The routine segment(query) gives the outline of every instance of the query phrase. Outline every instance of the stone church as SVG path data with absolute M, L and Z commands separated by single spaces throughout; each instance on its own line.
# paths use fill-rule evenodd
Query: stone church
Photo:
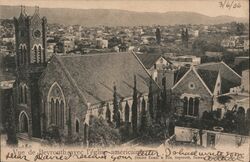
M 189 68 L 182 67 L 176 74 L 175 80 L 175 84 L 172 88 L 172 95 L 174 99 L 174 107 L 176 114 L 183 115 L 193 118 L 201 118 L 204 112 L 209 112 L 216 109 L 214 106 L 215 101 L 217 100 L 218 96 L 229 93 L 231 87 L 232 88 L 241 85 L 241 76 L 223 62 L 213 62 L 201 64 L 197 66 L 192 66 Z
M 41 18 L 40 17 L 38 8 L 35 8 L 35 12 L 33 16 L 28 16 L 25 12 L 24 7 L 21 7 L 21 12 L 19 18 L 14 18 L 15 31 L 16 45 L 16 81 L 15 85 L 16 91 L 16 106 L 18 114 L 19 132 L 28 132 L 30 136 L 39 137 L 41 134 L 40 114 L 39 103 L 40 103 L 39 99 L 38 82 L 40 77 L 42 73 L 46 67 L 47 62 L 46 53 L 46 35 L 47 21 L 45 17 Z
M 140 124 L 140 113 L 143 108 L 148 109 L 148 102 L 149 84 L 152 83 L 153 95 L 155 99 L 159 90 L 159 86 L 151 78 L 145 67 L 134 53 L 125 52 L 84 55 L 55 55 L 48 59 L 46 51 L 46 28 L 47 22 L 45 17 L 41 18 L 37 7 L 33 16 L 27 16 L 23 8 L 18 19 L 14 17 L 16 41 L 16 49 L 17 78 L 15 84 L 15 96 L 18 128 L 18 132 L 33 137 L 41 138 L 43 133 L 51 126 L 54 125 L 58 127 L 61 134 L 65 136 L 72 135 L 86 136 L 86 129 L 89 123 L 89 118 L 91 115 L 100 116 L 107 120 L 112 121 L 114 85 L 118 96 L 120 117 L 123 122 L 131 122 L 131 118 L 132 114 L 131 109 L 133 98 L 134 77 L 136 77 L 136 83 L 138 94 L 138 127 Z

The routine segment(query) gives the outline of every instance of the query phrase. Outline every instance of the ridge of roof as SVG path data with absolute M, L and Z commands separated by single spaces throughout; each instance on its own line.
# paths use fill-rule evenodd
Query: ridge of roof
M 198 78 L 202 83 L 212 97 L 213 94 L 212 93 L 204 81 L 198 73 L 194 67 L 191 67 L 196 75 L 197 75 Z
M 82 55 L 80 54 L 66 55 L 56 55 L 56 57 L 84 57 L 93 56 L 97 56 L 112 55 L 120 55 L 125 54 L 129 54 L 132 52 L 110 52 L 106 53 L 100 53 L 86 54 Z
M 166 60 L 164 57 L 158 54 L 136 54 L 137 58 L 139 58 L 141 62 L 142 62 L 145 67 L 149 69 L 150 68 L 154 65 L 155 62 L 161 58 L 165 59 Z
M 183 79 L 187 76 L 190 71 L 192 71 L 191 67 L 181 78 L 182 79 L 179 79 L 175 85 L 171 88 L 173 90 Z
M 210 90 L 212 92 L 214 91 L 217 79 L 218 79 L 219 71 L 221 70 L 217 71 L 212 71 L 204 69 L 196 69 L 197 72 L 202 79 L 206 85 Z
M 214 64 L 220 65 L 218 64 L 223 65 L 225 66 L 225 67 L 231 71 L 237 76 L 240 78 L 242 77 L 238 74 L 230 67 L 223 61 L 219 62 L 215 62 L 205 63 L 198 65 L 197 64 L 197 68 L 210 65 L 216 65 Z
M 171 88 L 172 90 L 185 78 L 188 74 L 188 72 L 189 74 L 192 70 L 198 78 L 206 89 L 207 89 L 208 93 L 212 96 L 213 95 L 209 88 L 207 86 L 203 79 L 202 79 L 196 70 L 194 66 L 191 66 L 189 70 L 185 73 L 179 81 Z
M 190 68 L 186 67 L 180 67 L 179 69 L 174 72 L 174 83 L 177 83 L 185 74 Z
M 155 82 L 155 83 L 158 87 L 159 88 L 161 89 L 157 82 L 156 82 L 152 79 L 152 77 L 144 65 L 138 57 L 137 54 L 132 51 L 132 53 L 136 59 L 141 65 L 146 72 L 152 81 L 153 80 L 153 82 Z
M 204 63 L 197 65 L 196 66 L 196 67 L 200 67 L 205 66 L 217 64 L 221 64 L 221 62 L 207 62 L 209 63 Z
M 235 74 L 237 75 L 235 76 L 239 76 L 237 77 L 242 78 L 239 74 L 237 74 L 233 69 L 228 66 L 225 62 L 221 61 L 221 63 Z

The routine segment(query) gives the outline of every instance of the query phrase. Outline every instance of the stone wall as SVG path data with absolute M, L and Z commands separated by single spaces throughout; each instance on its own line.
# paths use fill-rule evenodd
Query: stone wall
M 185 96 L 190 97 L 198 97 L 199 99 L 199 117 L 202 117 L 203 112 L 206 111 L 211 111 L 212 109 L 213 102 L 212 101 L 212 97 L 208 90 L 207 90 L 203 84 L 199 79 L 193 70 L 191 70 L 186 76 L 186 77 L 181 80 L 180 81 L 177 85 L 176 84 L 172 90 L 172 95 L 174 99 L 173 103 L 174 107 L 182 107 L 183 105 L 183 99 Z

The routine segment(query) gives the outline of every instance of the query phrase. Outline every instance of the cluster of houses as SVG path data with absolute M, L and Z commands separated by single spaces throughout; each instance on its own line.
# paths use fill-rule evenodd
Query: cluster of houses
M 249 36 L 245 35 L 241 36 L 230 36 L 229 38 L 222 40 L 221 45 L 221 46 L 225 48 L 229 51 L 233 51 L 231 52 L 238 51 L 249 51 Z
M 103 53 L 80 55 L 53 55 L 50 60 L 47 51 L 46 34 L 46 18 L 41 18 L 37 9 L 33 16 L 28 16 L 22 11 L 19 17 L 14 19 L 16 32 L 16 61 L 17 65 L 15 82 L 11 81 L 1 80 L 1 93 L 4 93 L 8 88 L 13 90 L 12 99 L 16 115 L 17 132 L 25 134 L 30 137 L 41 137 L 43 132 L 47 130 L 52 125 L 58 126 L 60 133 L 66 136 L 70 134 L 82 136 L 86 139 L 86 132 L 89 122 L 89 115 L 101 116 L 105 119 L 113 120 L 113 112 L 114 107 L 113 102 L 114 87 L 115 85 L 119 104 L 119 111 L 122 121 L 127 122 L 131 122 L 132 118 L 132 111 L 133 93 L 135 85 L 135 76 L 136 78 L 136 87 L 138 94 L 138 125 L 140 125 L 140 120 L 142 109 L 148 110 L 148 103 L 149 87 L 152 86 L 152 90 L 154 101 L 153 107 L 156 108 L 156 101 L 157 96 L 164 86 L 170 92 L 167 97 L 173 98 L 171 106 L 172 111 L 176 114 L 194 118 L 200 118 L 206 110 L 208 112 L 215 110 L 221 111 L 221 119 L 223 116 L 224 112 L 231 108 L 232 104 L 222 105 L 216 102 L 219 97 L 226 95 L 231 97 L 237 110 L 240 106 L 247 112 L 249 112 L 249 67 L 243 70 L 242 75 L 237 74 L 235 71 L 222 61 L 220 62 L 201 64 L 200 59 L 196 57 L 187 56 L 177 57 L 170 60 L 161 55 L 149 54 L 137 54 L 133 52 L 121 52 Z M 102 48 L 108 47 L 108 42 L 98 38 L 98 45 Z M 23 30 L 23 27 L 32 28 L 31 37 L 27 37 L 29 30 Z M 38 62 L 33 60 L 39 56 L 43 61 Z M 25 57 L 25 62 L 19 62 L 21 57 Z M 4 105 L 4 108 L 11 108 L 11 105 Z M 37 46 L 41 47 L 40 51 L 35 50 Z M 32 22 L 30 26 L 25 23 L 28 21 Z M 21 50 L 24 45 L 26 50 Z M 72 45 L 68 44 L 69 49 Z

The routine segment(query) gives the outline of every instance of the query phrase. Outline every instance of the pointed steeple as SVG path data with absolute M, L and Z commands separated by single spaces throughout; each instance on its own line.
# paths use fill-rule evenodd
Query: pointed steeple
M 38 17 L 36 16 L 40 17 L 39 14 L 40 16 L 39 11 L 39 6 L 35 6 L 35 10 L 33 16 L 34 17 Z
M 24 10 L 24 6 L 21 5 L 20 8 L 21 6 L 21 13 L 19 14 L 23 14 L 25 11 Z
M 35 14 L 39 14 L 39 6 L 35 6 Z
M 20 8 L 21 8 L 20 17 L 24 17 L 27 16 L 25 8 L 25 6 L 21 5 Z
M 23 6 L 22 5 L 20 6 L 21 10 L 20 14 L 23 14 Z

